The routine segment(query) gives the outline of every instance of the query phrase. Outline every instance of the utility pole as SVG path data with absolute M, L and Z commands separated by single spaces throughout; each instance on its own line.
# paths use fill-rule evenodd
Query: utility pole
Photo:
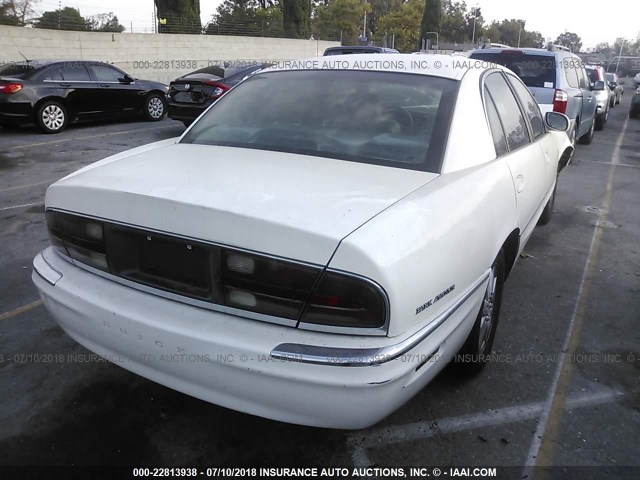
M 616 66 L 615 73 L 617 76 L 620 60 L 621 55 L 622 57 L 623 48 L 626 41 L 627 40 L 623 39 L 622 42 L 618 58 Z
M 523 23 L 519 22 L 518 21 L 519 25 L 519 30 L 517 46 L 519 48 L 520 46 L 521 34 L 523 27 Z
M 475 47 L 475 37 L 476 25 L 478 8 L 478 4 L 476 4 L 474 11 L 474 19 L 473 28 L 472 39 L 472 43 Z
M 158 32 L 158 30 L 157 13 L 155 0 L 153 0 L 153 26 L 154 24 L 153 32 L 157 34 Z

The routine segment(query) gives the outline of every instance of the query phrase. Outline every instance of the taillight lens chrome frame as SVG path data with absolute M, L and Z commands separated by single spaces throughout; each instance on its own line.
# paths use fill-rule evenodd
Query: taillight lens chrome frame
M 49 209 L 46 216 L 51 244 L 60 255 L 80 267 L 138 289 L 202 307 L 303 329 L 335 333 L 367 335 L 387 335 L 390 311 L 388 297 L 384 289 L 373 280 L 351 273 L 203 241 L 72 213 Z M 132 253 L 127 245 L 148 253 Z

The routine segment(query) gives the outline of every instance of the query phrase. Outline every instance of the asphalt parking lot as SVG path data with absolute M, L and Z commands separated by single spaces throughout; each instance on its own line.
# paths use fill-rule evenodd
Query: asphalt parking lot
M 284 424 L 231 411 L 170 390 L 99 359 L 68 337 L 43 308 L 31 279 L 31 259 L 48 244 L 43 208 L 44 192 L 49 184 L 84 165 L 129 148 L 182 134 L 183 125 L 175 121 L 95 124 L 70 128 L 57 136 L 42 135 L 30 128 L 0 132 L 0 386 L 0 465 L 160 465 L 263 466 L 476 465 L 509 466 L 512 479 L 534 474 L 561 478 L 636 478 L 640 470 L 621 467 L 640 465 L 637 437 L 640 422 L 640 120 L 627 119 L 631 90 L 628 86 L 622 104 L 613 109 L 604 131 L 596 133 L 592 146 L 579 146 L 574 161 L 560 176 L 554 217 L 548 226 L 538 227 L 508 280 L 491 363 L 479 376 L 467 380 L 446 369 L 435 381 L 394 414 L 370 429 L 352 432 L 309 428 Z M 580 471 L 530 470 L 539 465 L 583 466 Z

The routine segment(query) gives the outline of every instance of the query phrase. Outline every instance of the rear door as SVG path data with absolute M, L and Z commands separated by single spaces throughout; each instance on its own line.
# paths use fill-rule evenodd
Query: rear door
M 60 64 L 60 73 L 62 77 L 62 81 L 57 82 L 57 85 L 64 89 L 66 98 L 73 112 L 75 112 L 80 119 L 87 117 L 99 115 L 102 111 L 102 106 L 100 102 L 99 87 L 90 77 L 88 70 L 83 62 L 65 62 Z
M 504 154 L 504 159 L 510 170 L 514 184 L 518 213 L 518 222 L 524 243 L 535 226 L 534 219 L 543 206 L 543 201 L 548 189 L 547 165 L 539 144 L 532 141 L 528 122 L 504 76 L 499 72 L 495 72 L 488 75 L 484 81 L 485 102 L 487 109 L 494 109 L 502 127 L 508 151 Z
M 582 94 L 581 115 L 578 136 L 582 136 L 588 132 L 592 125 L 595 115 L 597 104 L 594 93 L 591 88 L 591 84 L 588 75 L 584 66 L 581 64 L 576 67 L 576 72 L 578 76 L 580 90 Z

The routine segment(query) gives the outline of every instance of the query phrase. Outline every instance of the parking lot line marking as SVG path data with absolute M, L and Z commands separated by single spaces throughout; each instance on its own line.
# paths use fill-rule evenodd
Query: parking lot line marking
M 545 408 L 545 402 L 538 402 L 502 408 L 497 410 L 454 417 L 450 417 L 388 427 L 382 427 L 365 432 L 363 437 L 356 433 L 350 439 L 352 450 L 351 458 L 354 466 L 359 467 L 370 466 L 372 463 L 366 453 L 366 448 L 377 448 L 402 443 L 431 438 L 441 435 L 471 430 L 486 427 L 492 427 L 534 419 L 538 418 Z M 563 407 L 567 409 L 577 409 L 615 402 L 623 397 L 624 393 L 613 389 L 604 388 L 598 392 L 570 397 Z
M 48 180 L 44 181 L 35 183 L 10 187 L 4 189 L 0 189 L 0 193 L 2 193 L 14 190 L 36 186 L 53 183 L 56 180 Z
M 542 466 L 551 465 L 556 437 L 558 433 L 559 425 L 569 388 L 569 383 L 574 363 L 566 361 L 567 357 L 573 355 L 577 349 L 587 306 L 591 285 L 599 254 L 603 229 L 599 226 L 606 221 L 610 207 L 615 169 L 619 162 L 620 148 L 629 123 L 627 119 L 617 140 L 613 152 L 611 165 L 599 217 L 593 234 L 576 301 L 563 346 L 560 355 L 558 364 L 541 417 L 535 432 L 526 461 L 522 477 L 534 478 L 534 466 Z
M 614 164 L 611 162 L 596 161 L 590 160 L 580 160 L 580 162 L 585 162 L 598 164 L 603 165 L 607 165 L 609 166 L 613 165 L 621 167 L 638 168 L 640 168 L 640 165 L 634 165 L 622 163 L 618 163 Z
M 131 133 L 143 132 L 153 130 L 159 130 L 163 129 L 176 128 L 173 124 L 172 126 L 168 126 L 154 127 L 142 129 L 131 130 L 112 132 L 81 137 L 75 137 L 65 138 L 53 141 L 44 142 L 21 145 L 9 147 L 9 149 L 20 149 L 36 147 L 40 146 L 57 144 L 71 141 L 92 139 L 96 138 L 105 137 L 124 134 Z
M 40 299 L 35 301 L 17 308 L 13 310 L 0 314 L 0 321 L 9 319 L 16 316 L 38 307 L 43 304 L 43 301 Z
M 13 209 L 22 208 L 39 205 L 44 205 L 43 201 L 39 202 L 17 205 L 8 207 L 4 207 L 0 208 L 0 211 L 12 210 Z

